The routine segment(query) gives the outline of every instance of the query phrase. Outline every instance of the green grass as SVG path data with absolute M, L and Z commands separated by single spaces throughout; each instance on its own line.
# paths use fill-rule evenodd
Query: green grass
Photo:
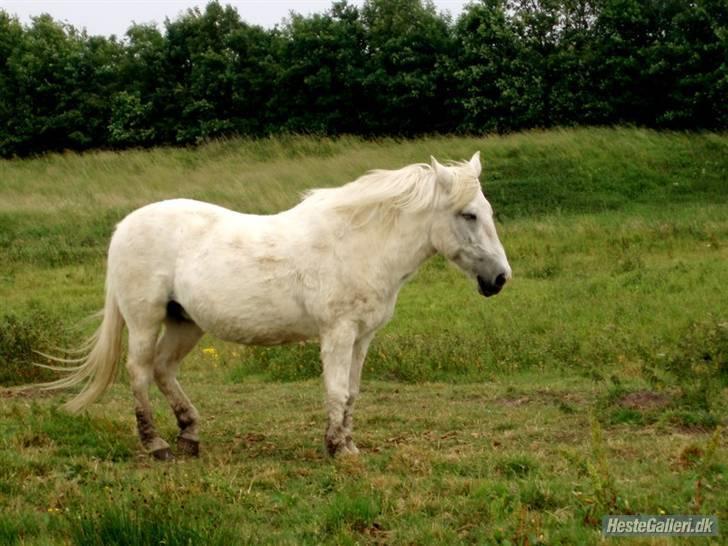
M 365 367 L 363 396 L 357 412 L 358 459 L 326 460 L 321 447 L 324 421 L 316 344 L 264 349 L 233 346 L 206 337 L 185 362 L 180 378 L 203 415 L 203 457 L 164 465 L 152 462 L 139 449 L 125 377 L 84 417 L 70 417 L 54 409 L 71 394 L 31 397 L 0 393 L 0 543 L 51 544 L 393 543 L 576 544 L 600 542 L 598 523 L 604 513 L 706 513 L 728 521 L 726 435 L 728 387 L 728 135 L 660 133 L 635 129 L 576 129 L 484 138 L 436 137 L 414 141 L 294 138 L 256 141 L 226 140 L 199 148 L 56 155 L 0 162 L 0 384 L 11 385 L 50 377 L 29 366 L 33 350 L 73 344 L 94 328 L 94 321 L 76 324 L 102 306 L 105 250 L 114 223 L 138 205 L 168 197 L 188 196 L 252 212 L 272 212 L 292 206 L 306 188 L 344 183 L 370 168 L 399 166 L 434 156 L 456 160 L 482 150 L 485 190 L 497 212 L 499 232 L 514 271 L 514 279 L 500 296 L 485 300 L 456 269 L 435 257 L 402 292 L 394 320 L 376 336 Z M 162 434 L 173 439 L 176 427 L 164 400 L 153 394 Z M 670 544 L 682 541 L 630 539 L 629 544 Z
M 711 453 L 712 434 L 663 424 L 645 427 L 632 424 L 604 425 L 596 441 L 590 415 L 606 388 L 580 378 L 524 374 L 483 384 L 449 385 L 443 383 L 412 385 L 368 380 L 358 414 L 358 441 L 364 453 L 357 459 L 327 460 L 321 448 L 324 421 L 319 382 L 225 384 L 223 370 L 205 371 L 196 358 L 185 383 L 203 415 L 204 452 L 199 460 L 182 459 L 167 465 L 151 461 L 137 449 L 127 390 L 119 384 L 74 427 L 51 408 L 58 400 L 5 399 L 0 412 L 0 487 L 3 505 L 0 534 L 14 532 L 26 543 L 120 544 L 168 544 L 241 542 L 288 543 L 525 543 L 593 543 L 599 541 L 597 522 L 601 513 L 698 513 L 726 515 L 727 451 L 724 438 Z M 174 436 L 173 417 L 160 410 L 159 422 L 166 437 Z M 558 402 L 566 399 L 576 411 L 564 414 Z M 700 478 L 703 485 L 699 496 L 695 487 Z M 163 408 L 163 401 L 155 395 L 156 407 Z
M 670 205 L 680 209 L 687 205 L 726 204 L 728 169 L 728 139 L 724 135 L 664 133 L 633 129 L 580 129 L 529 133 L 487 138 L 436 137 L 412 141 L 341 139 L 334 140 L 305 137 L 250 141 L 240 140 L 220 141 L 195 150 L 163 148 L 148 151 L 71 153 L 24 160 L 0 161 L 0 248 L 7 260 L 53 266 L 102 257 L 111 227 L 130 210 L 154 200 L 182 196 L 208 200 L 242 211 L 269 213 L 293 206 L 304 189 L 341 184 L 373 168 L 396 168 L 409 163 L 428 161 L 431 153 L 443 160 L 470 157 L 477 148 L 483 155 L 485 188 L 502 222 L 542 215 L 629 210 L 647 205 L 652 211 Z

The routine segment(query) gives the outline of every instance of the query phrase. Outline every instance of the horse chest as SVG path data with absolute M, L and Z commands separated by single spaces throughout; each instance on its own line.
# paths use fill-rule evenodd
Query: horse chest
M 345 320 L 358 324 L 361 332 L 373 332 L 385 324 L 392 318 L 396 301 L 396 296 L 384 296 L 370 290 L 362 289 L 351 289 L 340 294 L 338 298 L 332 298 L 328 303 L 325 310 L 322 314 L 322 322 L 329 323 Z

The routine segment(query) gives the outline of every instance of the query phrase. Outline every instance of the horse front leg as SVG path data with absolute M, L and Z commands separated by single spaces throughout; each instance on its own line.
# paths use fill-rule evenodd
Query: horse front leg
M 356 339 L 356 328 L 352 325 L 347 323 L 336 327 L 321 336 L 321 356 L 326 394 L 326 400 L 328 423 L 325 434 L 325 446 L 329 456 L 349 452 L 347 445 L 347 433 L 344 424 L 346 405 L 349 398 L 350 375 L 353 357 L 353 349 Z
M 363 366 L 371 340 L 373 339 L 374 333 L 373 332 L 355 341 L 353 349 L 352 362 L 349 377 L 349 395 L 347 399 L 344 411 L 343 427 L 345 432 L 346 444 L 347 450 L 356 455 L 359 451 L 352 438 L 353 428 L 353 417 L 354 405 L 359 394 L 360 390 L 361 377 Z

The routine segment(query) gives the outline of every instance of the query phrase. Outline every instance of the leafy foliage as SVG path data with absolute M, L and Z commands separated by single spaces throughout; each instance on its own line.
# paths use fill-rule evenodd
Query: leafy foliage
M 228 134 L 259 136 L 280 132 L 335 135 L 343 134 L 408 136 L 437 132 L 479 133 L 561 125 L 630 123 L 660 128 L 719 129 L 728 128 L 728 7 L 723 0 L 648 0 L 482 0 L 469 4 L 456 22 L 438 12 L 429 0 L 367 0 L 361 8 L 342 1 L 334 2 L 326 13 L 307 16 L 293 14 L 281 25 L 269 30 L 244 23 L 235 9 L 215 1 L 165 22 L 163 32 L 150 25 L 131 25 L 123 39 L 92 36 L 42 14 L 26 27 L 0 9 L 0 156 L 24 155 L 54 150 L 197 143 Z

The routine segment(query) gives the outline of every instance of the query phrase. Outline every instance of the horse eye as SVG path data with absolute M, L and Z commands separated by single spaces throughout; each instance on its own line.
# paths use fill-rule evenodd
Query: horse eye
M 461 213 L 461 217 L 468 221 L 475 221 L 477 220 L 477 216 L 475 214 L 471 213 L 467 213 L 463 212 L 465 213 Z

